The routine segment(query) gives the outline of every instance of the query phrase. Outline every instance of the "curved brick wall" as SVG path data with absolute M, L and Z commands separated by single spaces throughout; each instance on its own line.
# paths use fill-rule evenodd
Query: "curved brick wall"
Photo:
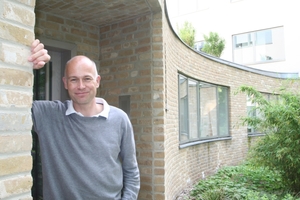
M 246 66 L 238 66 L 233 63 L 223 64 L 227 61 L 217 59 L 213 60 L 201 55 L 188 47 L 180 40 L 169 25 L 168 21 L 165 17 L 164 22 L 165 74 L 166 81 L 165 89 L 166 103 L 168 110 L 165 114 L 165 182 L 166 194 L 165 199 L 175 199 L 179 192 L 198 181 L 205 176 L 215 172 L 217 168 L 227 165 L 237 165 L 245 158 L 249 147 L 247 146 L 255 139 L 248 137 L 247 131 L 247 127 L 239 125 L 240 116 L 245 115 L 247 110 L 246 103 L 246 94 L 233 95 L 234 91 L 241 85 L 249 85 L 253 86 L 262 92 L 267 92 L 272 93 L 274 89 L 279 87 L 284 80 L 249 71 Z M 178 72 L 182 73 L 195 79 L 219 85 L 230 87 L 229 104 L 229 111 L 230 131 L 231 139 L 227 140 L 204 143 L 180 149 L 179 147 L 178 94 Z

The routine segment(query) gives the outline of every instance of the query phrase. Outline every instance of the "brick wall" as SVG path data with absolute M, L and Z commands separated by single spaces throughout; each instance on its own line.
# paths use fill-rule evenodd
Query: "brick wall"
M 283 80 L 268 77 L 246 71 L 226 65 L 218 63 L 203 57 L 186 46 L 179 40 L 171 30 L 166 20 L 164 20 L 164 40 L 166 51 L 166 92 L 166 106 L 168 110 L 165 117 L 165 181 L 165 199 L 175 199 L 178 194 L 186 188 L 203 178 L 213 173 L 219 168 L 226 165 L 235 165 L 240 163 L 246 156 L 249 146 L 252 145 L 255 138 L 248 138 L 247 133 L 247 128 L 241 125 L 239 119 L 246 114 L 246 96 L 243 94 L 234 95 L 234 91 L 240 86 L 244 84 L 253 86 L 262 92 L 272 92 L 274 88 L 278 88 Z M 180 149 L 179 147 L 178 106 L 178 79 L 177 77 L 179 72 L 198 80 L 229 87 L 230 91 L 229 100 L 229 110 L 230 130 L 231 140 L 227 140 L 200 144 Z
M 39 12 L 38 8 L 35 12 L 37 17 L 35 29 L 36 38 L 44 38 L 51 39 L 59 41 L 68 42 L 76 45 L 77 55 L 84 55 L 90 58 L 99 64 L 99 27 L 95 25 L 92 25 L 70 19 L 62 18 L 61 16 L 57 16 L 50 13 Z
M 30 51 L 29 46 L 34 38 L 34 34 L 33 30 L 35 21 L 34 12 L 33 13 L 35 1 L 12 1 L 8 0 L 0 2 L 0 69 L 0 161 L 0 199 L 12 198 L 17 199 L 31 199 L 31 194 L 30 192 L 32 180 L 30 172 L 32 165 L 32 161 L 30 152 L 32 140 L 31 137 L 31 129 L 32 123 L 31 119 L 32 89 L 33 84 L 32 65 L 27 61 Z
M 134 128 L 136 142 L 138 161 L 141 174 L 141 190 L 139 195 L 139 199 L 163 199 L 164 195 L 164 115 L 164 105 L 163 101 L 164 97 L 164 76 L 163 63 L 162 26 L 161 13 L 157 14 L 148 14 L 114 24 L 106 26 L 100 28 L 100 52 L 101 56 L 100 61 L 100 73 L 102 77 L 101 83 L 100 96 L 104 97 L 112 104 L 118 106 L 118 97 L 124 95 L 130 95 L 130 118 Z

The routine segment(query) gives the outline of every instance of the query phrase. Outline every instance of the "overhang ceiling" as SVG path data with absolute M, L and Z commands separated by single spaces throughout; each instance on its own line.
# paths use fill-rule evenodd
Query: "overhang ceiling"
M 137 16 L 147 13 L 154 12 L 161 10 L 160 0 L 36 0 L 36 11 L 44 12 L 49 13 L 66 18 L 82 21 L 91 24 L 95 25 L 102 26 L 116 22 L 122 21 Z

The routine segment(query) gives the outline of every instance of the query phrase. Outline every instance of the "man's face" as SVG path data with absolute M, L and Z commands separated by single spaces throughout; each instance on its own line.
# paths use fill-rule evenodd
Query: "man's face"
M 75 109 L 79 106 L 88 105 L 94 103 L 97 90 L 100 84 L 100 76 L 96 74 L 96 69 L 93 63 L 88 59 L 82 56 L 78 56 L 71 60 L 66 67 L 65 77 L 63 78 L 64 86 L 68 91 L 69 95 L 72 100 Z

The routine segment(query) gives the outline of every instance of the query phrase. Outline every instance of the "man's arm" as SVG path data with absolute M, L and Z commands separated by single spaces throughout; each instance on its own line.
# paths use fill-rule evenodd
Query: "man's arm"
M 32 43 L 31 48 L 31 54 L 28 58 L 28 62 L 29 61 L 33 63 L 33 69 L 39 69 L 43 67 L 51 58 L 46 49 L 44 49 L 44 45 L 37 39 Z
M 129 119 L 127 117 L 127 123 L 124 129 L 123 130 L 124 132 L 122 140 L 121 151 L 122 164 L 123 172 L 123 191 L 122 200 L 135 200 L 137 199 L 140 187 L 140 177 L 137 160 L 136 159 L 136 153 L 134 137 L 132 126 Z M 125 113 L 126 117 L 128 116 Z

